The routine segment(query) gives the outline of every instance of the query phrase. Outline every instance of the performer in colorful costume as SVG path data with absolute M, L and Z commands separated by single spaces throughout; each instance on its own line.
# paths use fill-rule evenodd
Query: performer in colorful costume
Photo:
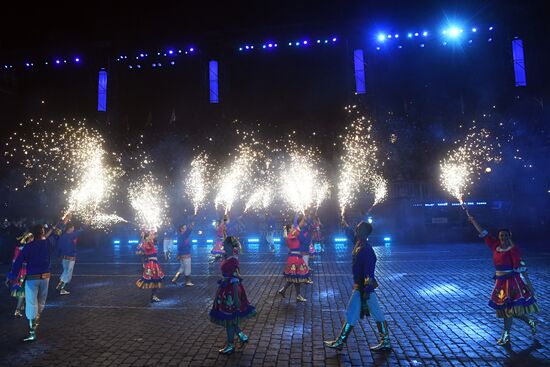
M 346 320 L 337 339 L 324 342 L 325 346 L 338 350 L 342 350 L 347 341 L 348 337 L 357 321 L 365 316 L 372 315 L 376 322 L 379 333 L 379 343 L 370 349 L 374 351 L 379 351 L 391 349 L 388 326 L 383 313 L 380 308 L 375 290 L 378 286 L 375 276 L 375 267 L 377 259 L 375 254 L 367 239 L 372 231 L 372 225 L 362 220 L 357 226 L 354 232 L 343 219 L 342 221 L 349 243 L 354 243 L 353 254 L 353 263 L 352 267 L 354 284 L 353 289 L 346 312 Z
M 25 284 L 24 284 L 26 273 L 26 263 L 23 263 L 15 280 L 7 283 L 11 289 L 11 296 L 17 298 L 17 305 L 14 314 L 16 318 L 22 317 L 25 306 L 24 302 L 25 300 Z M 19 245 L 15 247 L 14 254 L 12 261 L 12 266 L 20 254 L 26 244 L 32 242 L 34 238 L 32 233 L 28 232 L 17 238 Z
M 229 218 L 227 214 L 223 216 L 223 220 L 218 222 L 216 237 L 215 245 L 211 251 L 211 253 L 214 257 L 216 259 L 223 257 L 224 253 L 224 241 L 227 236 L 227 225 Z
M 512 241 L 512 235 L 509 229 L 502 229 L 498 231 L 498 239 L 491 235 L 479 225 L 475 218 L 468 213 L 468 219 L 474 226 L 493 253 L 493 261 L 496 269 L 495 280 L 495 285 L 488 305 L 496 311 L 496 317 L 504 319 L 504 328 L 500 339 L 497 340 L 497 345 L 506 345 L 510 343 L 510 336 L 513 319 L 516 318 L 526 323 L 531 329 L 532 335 L 536 334 L 536 321 L 528 316 L 531 313 L 540 311 L 536 301 L 533 287 L 527 273 L 527 269 L 524 261 L 522 260 L 520 251 L 516 244 Z
M 65 230 L 59 238 L 58 243 L 59 254 L 62 259 L 62 263 L 63 271 L 60 277 L 59 283 L 57 284 L 56 289 L 60 291 L 60 295 L 67 295 L 71 293 L 65 289 L 68 283 L 71 281 L 76 259 L 76 247 L 78 238 L 84 230 L 83 227 L 76 231 L 74 224 L 70 223 L 66 225 Z
M 191 281 L 191 251 L 190 238 L 189 238 L 194 226 L 194 221 L 189 225 L 181 225 L 177 234 L 177 249 L 178 253 L 177 257 L 180 262 L 180 267 L 171 281 L 173 284 L 177 284 L 177 280 L 181 275 L 183 273 L 185 277 L 185 286 L 191 286 L 195 285 Z
M 298 225 L 294 228 L 288 225 L 285 228 L 285 241 L 289 250 L 287 261 L 283 274 L 286 284 L 277 292 L 284 298 L 287 290 L 293 283 L 297 294 L 296 300 L 300 302 L 306 302 L 307 300 L 300 294 L 300 285 L 311 282 L 311 275 L 310 270 L 303 258 L 300 248 L 300 242 L 299 238 L 300 234 L 300 229 L 305 223 L 305 217 L 301 216 L 298 220 Z
M 24 246 L 20 253 L 17 257 L 7 278 L 11 281 L 15 281 L 20 273 L 23 264 L 26 263 L 25 289 L 25 312 L 26 316 L 29 321 L 29 335 L 22 341 L 27 342 L 36 340 L 36 331 L 39 325 L 41 314 L 45 306 L 48 292 L 48 288 L 50 276 L 50 257 L 52 248 L 55 244 L 60 234 L 60 223 L 46 233 L 44 226 L 40 225 L 35 226 L 33 230 L 33 241 Z
M 151 289 L 151 302 L 159 302 L 161 299 L 156 296 L 157 289 L 162 288 L 162 283 L 164 276 L 163 272 L 158 261 L 158 252 L 154 240 L 154 234 L 146 232 L 144 235 L 144 239 L 138 247 L 137 254 L 144 256 L 143 271 L 141 278 L 136 281 L 136 286 L 141 289 Z
M 225 347 L 219 350 L 219 353 L 225 355 L 232 354 L 235 350 L 234 338 L 236 333 L 241 348 L 245 346 L 249 338 L 239 327 L 240 320 L 252 317 L 256 315 L 255 307 L 250 304 L 247 298 L 245 290 L 242 284 L 243 279 L 240 274 L 239 262 L 237 257 L 239 253 L 241 245 L 239 241 L 236 237 L 230 236 L 225 239 L 224 244 L 225 255 L 220 267 L 223 277 L 218 283 L 219 284 L 210 314 L 210 318 L 211 322 L 225 327 L 227 334 L 227 343 Z

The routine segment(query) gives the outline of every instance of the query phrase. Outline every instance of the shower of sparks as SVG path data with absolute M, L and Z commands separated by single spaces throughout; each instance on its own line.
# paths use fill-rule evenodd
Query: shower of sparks
M 445 158 L 440 163 L 440 179 L 443 189 L 453 196 L 463 205 L 464 200 L 464 196 L 469 194 L 469 191 L 475 180 L 479 179 L 481 173 L 485 170 L 487 163 L 493 161 L 497 162 L 500 161 L 500 156 L 493 153 L 493 145 L 489 142 L 490 134 L 486 129 L 477 130 L 473 127 L 463 141 L 455 141 L 457 147 L 449 152 Z
M 136 223 L 144 230 L 158 230 L 163 224 L 167 223 L 167 218 L 166 214 L 168 206 L 167 200 L 162 187 L 157 181 L 154 176 L 150 174 L 145 174 L 140 180 L 131 182 L 128 191 L 128 195 L 131 206 L 135 212 Z
M 202 152 L 193 159 L 189 173 L 185 182 L 185 192 L 191 201 L 194 207 L 194 213 L 197 214 L 199 208 L 204 204 L 209 188 L 208 175 L 210 171 L 210 165 L 208 160 L 208 156 L 206 153 Z
M 26 187 L 35 183 L 64 183 L 78 182 L 82 173 L 82 168 L 88 158 L 96 153 L 86 151 L 84 147 L 88 148 L 95 143 L 99 146 L 104 146 L 104 141 L 100 134 L 95 130 L 86 126 L 85 120 L 81 121 L 74 119 L 70 121 L 64 119 L 60 123 L 53 120 L 48 121 L 31 119 L 28 123 L 19 123 L 20 129 L 12 134 L 5 143 L 4 158 L 9 165 L 17 163 L 21 165 L 24 182 L 22 186 Z M 112 153 L 108 156 L 103 153 L 102 160 L 116 160 L 120 164 L 120 157 Z
M 371 121 L 362 116 L 356 106 L 349 106 L 345 109 L 350 115 L 352 120 L 351 124 L 347 127 L 345 133 L 342 137 L 343 143 L 343 152 L 340 162 L 340 173 L 338 185 L 338 197 L 340 205 L 341 215 L 344 215 L 346 209 L 350 207 L 355 203 L 357 196 L 361 190 L 368 188 L 375 189 L 376 185 L 370 180 L 378 175 L 379 167 L 377 156 L 378 149 L 372 131 L 372 126 Z
M 270 186 L 265 185 L 256 189 L 250 196 L 245 205 L 244 211 L 246 212 L 250 209 L 257 209 L 255 210 L 263 209 L 267 209 L 270 205 L 273 199 L 273 192 Z
M 251 178 L 253 175 L 253 169 L 259 157 L 258 151 L 255 148 L 255 144 L 251 144 L 243 143 L 238 147 L 236 156 L 227 168 L 220 171 L 219 176 L 221 179 L 218 185 L 218 192 L 215 199 L 215 208 L 222 206 L 227 214 L 231 209 L 235 201 L 245 194 L 246 188 L 250 183 Z
M 318 180 L 315 187 L 314 192 L 314 201 L 315 209 L 318 210 L 320 206 L 323 202 L 329 198 L 330 194 L 330 184 L 324 173 L 320 171 L 318 174 Z
M 379 175 L 375 175 L 372 180 L 371 182 L 372 186 L 372 190 L 374 194 L 374 202 L 371 208 L 377 205 L 382 202 L 387 198 L 388 190 L 388 184 L 387 180 L 383 177 Z
M 295 212 L 300 212 L 305 213 L 307 209 L 315 205 L 316 195 L 316 187 L 318 183 L 319 174 L 317 168 L 319 159 L 313 150 L 304 148 L 298 148 L 291 143 L 292 149 L 289 154 L 289 160 L 281 166 L 281 170 L 280 179 L 282 183 L 281 191 L 284 198 L 291 209 Z
M 106 227 L 113 223 L 120 222 L 122 218 L 115 215 L 109 215 L 104 212 L 115 189 L 115 184 L 116 180 L 121 174 L 121 170 L 109 166 L 106 161 L 108 154 L 104 151 L 102 138 L 98 136 L 87 136 L 80 141 L 80 145 L 73 147 L 71 154 L 79 159 L 80 163 L 80 169 L 75 174 L 77 183 L 75 187 L 69 191 L 68 198 L 68 207 L 67 211 L 96 227 Z

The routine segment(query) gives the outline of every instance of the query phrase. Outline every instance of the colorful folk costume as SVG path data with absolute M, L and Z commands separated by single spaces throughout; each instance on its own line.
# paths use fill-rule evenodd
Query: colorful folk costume
M 62 260 L 63 271 L 60 277 L 59 283 L 57 284 L 56 289 L 60 291 L 60 295 L 67 295 L 71 293 L 66 290 L 66 285 L 70 283 L 72 276 L 76 259 L 76 247 L 78 238 L 84 230 L 82 228 L 76 231 L 75 231 L 73 226 L 68 226 L 66 231 L 60 236 L 58 242 L 59 254 Z
M 180 267 L 171 281 L 173 284 L 177 284 L 177 280 L 181 275 L 183 273 L 185 277 L 185 286 L 191 286 L 195 285 L 191 281 L 191 254 L 190 235 L 193 229 L 194 223 L 192 223 L 188 226 L 182 225 L 179 230 L 177 234 L 177 258 L 180 262 Z
M 223 221 L 218 225 L 217 229 L 215 245 L 211 251 L 211 255 L 212 255 L 216 258 L 221 258 L 225 254 L 224 247 L 224 241 L 227 236 L 227 223 L 228 217 L 224 215 Z
M 357 321 L 365 316 L 372 315 L 376 322 L 379 333 L 379 344 L 370 348 L 373 351 L 381 351 L 391 349 L 391 344 L 389 338 L 389 330 L 384 315 L 379 306 L 375 290 L 378 286 L 375 276 L 375 267 L 377 259 L 375 254 L 367 239 L 372 231 L 372 226 L 366 222 L 360 222 L 357 226 L 355 233 L 352 229 L 346 226 L 346 235 L 350 243 L 355 243 L 353 250 L 353 263 L 352 267 L 354 284 L 351 296 L 346 311 L 346 320 L 337 339 L 324 342 L 325 346 L 338 350 L 342 350 L 347 341 L 348 337 Z
M 24 284 L 26 273 L 26 263 L 22 263 L 22 265 L 17 276 L 15 280 L 10 282 L 11 288 L 11 296 L 17 298 L 17 305 L 14 314 L 15 317 L 18 318 L 22 317 L 25 306 L 24 304 L 25 300 L 25 284 Z M 25 245 L 33 240 L 33 234 L 29 232 L 22 236 L 17 238 L 20 244 L 15 247 L 14 254 L 12 261 L 12 266 L 23 249 Z
M 24 263 L 26 263 L 25 288 L 25 314 L 29 322 L 29 335 L 22 341 L 27 342 L 36 340 L 36 331 L 39 325 L 41 314 L 44 309 L 47 297 L 50 275 L 50 259 L 52 248 L 55 244 L 61 231 L 57 225 L 54 229 L 55 234 L 50 236 L 52 229 L 46 234 L 43 226 L 37 226 L 33 231 L 34 240 L 24 246 L 12 265 L 11 271 L 8 275 L 8 280 L 15 281 L 20 273 Z
M 286 294 L 286 290 L 293 284 L 294 284 L 297 296 L 296 295 L 296 300 L 300 302 L 306 302 L 307 300 L 300 294 L 300 285 L 311 282 L 311 275 L 310 270 L 303 258 L 300 248 L 300 242 L 299 238 L 300 234 L 300 227 L 290 228 L 287 225 L 285 240 L 289 251 L 287 261 L 287 263 L 283 272 L 284 279 L 286 282 L 284 286 L 277 292 L 284 298 Z
M 532 287 L 527 274 L 527 269 L 525 263 L 521 258 L 520 250 L 515 244 L 503 249 L 499 240 L 492 236 L 486 230 L 482 230 L 480 235 L 485 241 L 493 253 L 493 260 L 495 267 L 495 284 L 488 305 L 496 311 L 496 317 L 504 319 L 504 329 L 501 337 L 497 342 L 498 345 L 507 345 L 510 341 L 510 335 L 513 319 L 516 318 L 526 323 L 531 329 L 533 336 L 536 332 L 536 322 L 528 316 L 531 313 L 539 311 Z
M 219 350 L 219 354 L 232 354 L 235 350 L 234 338 L 236 333 L 241 349 L 248 341 L 248 337 L 239 327 L 240 320 L 252 317 L 256 315 L 255 307 L 250 304 L 247 298 L 240 274 L 239 263 L 237 256 L 241 246 L 237 238 L 230 236 L 225 239 L 224 244 L 225 255 L 221 265 L 221 270 L 223 277 L 218 283 L 219 284 L 210 314 L 210 318 L 211 322 L 225 327 L 227 334 L 227 343 L 225 347 Z
M 157 247 L 152 239 L 147 239 L 140 244 L 138 248 L 138 254 L 144 256 L 143 271 L 141 278 L 136 281 L 136 286 L 141 289 L 151 289 L 151 302 L 158 302 L 161 300 L 156 296 L 157 289 L 162 288 L 162 283 L 164 276 L 163 272 L 158 261 L 157 252 Z

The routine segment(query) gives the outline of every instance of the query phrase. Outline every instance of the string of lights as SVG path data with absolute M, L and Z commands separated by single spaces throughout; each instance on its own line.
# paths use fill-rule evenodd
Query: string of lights
M 430 42 L 445 46 L 452 45 L 472 44 L 476 41 L 486 40 L 488 42 L 493 42 L 495 26 L 482 27 L 476 26 L 466 28 L 460 25 L 452 24 L 438 30 L 420 29 L 415 31 L 397 32 L 379 31 L 371 34 L 373 42 L 368 43 L 378 51 L 393 48 L 402 48 L 412 46 L 423 48 Z M 198 49 L 195 45 L 182 48 L 171 48 L 147 52 L 143 50 L 130 53 L 117 53 L 113 61 L 130 69 L 141 69 L 146 67 L 159 68 L 166 66 L 175 66 L 177 57 L 197 54 Z M 245 42 L 235 47 L 236 52 L 245 54 L 256 52 L 272 52 L 283 49 L 300 49 L 333 46 L 339 43 L 341 37 L 333 36 L 319 38 L 305 37 L 277 41 L 273 39 L 257 42 Z M 45 57 L 40 60 L 34 60 L 30 58 L 23 58 L 17 62 L 7 62 L 0 65 L 5 71 L 18 70 L 30 70 L 41 67 L 61 68 L 65 66 L 77 66 L 84 63 L 83 58 L 79 55 L 62 57 Z

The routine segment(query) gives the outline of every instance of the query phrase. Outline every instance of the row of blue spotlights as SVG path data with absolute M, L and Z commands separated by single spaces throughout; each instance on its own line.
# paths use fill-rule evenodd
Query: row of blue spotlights
M 188 55 L 196 52 L 196 48 L 190 47 L 186 50 L 179 49 L 177 50 L 173 49 L 169 49 L 163 52 L 157 52 L 151 56 L 173 57 L 182 54 Z M 149 53 L 144 52 L 140 52 L 135 56 L 131 57 L 130 60 L 134 59 L 136 60 L 140 60 L 148 58 L 150 56 Z M 127 55 L 119 55 L 116 60 L 117 62 L 124 61 L 129 59 Z
M 63 59 L 55 59 L 52 61 L 45 61 L 41 64 L 45 65 L 48 65 L 61 66 L 72 62 L 73 64 L 77 64 L 81 63 L 81 58 L 78 56 L 75 57 L 71 59 L 73 60 Z M 40 65 L 37 63 L 29 61 L 25 61 L 22 65 L 26 68 L 32 68 L 36 65 Z M 3 69 L 13 69 L 15 65 L 11 64 L 5 64 Z
M 258 243 L 260 242 L 260 238 L 247 238 L 246 241 L 248 243 Z M 138 244 L 140 241 L 136 239 L 131 239 L 126 242 L 129 244 Z M 207 239 L 205 242 L 209 244 L 215 243 L 213 239 Z M 280 243 L 281 242 L 281 238 L 275 238 L 272 240 L 276 243 Z M 121 240 L 116 239 L 112 241 L 115 244 L 120 244 Z M 190 242 L 195 244 L 199 242 L 199 240 L 197 239 L 192 239 Z M 178 240 L 173 240 L 173 243 L 176 244 Z
M 293 41 L 289 41 L 288 44 L 289 47 L 306 47 L 312 45 L 324 45 L 336 43 L 338 40 L 337 36 L 325 39 L 317 39 L 312 41 L 308 39 L 299 40 Z M 271 49 L 278 48 L 278 43 L 272 42 L 269 42 L 258 45 L 248 44 L 238 47 L 238 51 L 251 51 L 257 49 Z

